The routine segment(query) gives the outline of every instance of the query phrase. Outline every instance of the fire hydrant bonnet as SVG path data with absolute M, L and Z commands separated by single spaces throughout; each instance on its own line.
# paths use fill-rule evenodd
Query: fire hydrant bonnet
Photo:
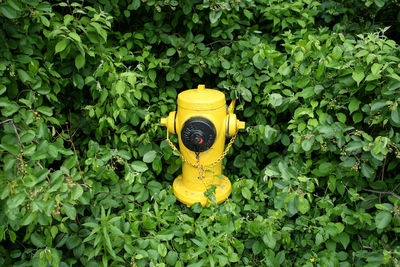
M 222 92 L 212 89 L 206 89 L 201 85 L 196 89 L 192 89 L 181 92 L 178 96 L 178 106 L 181 108 L 199 111 L 204 111 L 217 109 L 226 106 L 225 96 Z

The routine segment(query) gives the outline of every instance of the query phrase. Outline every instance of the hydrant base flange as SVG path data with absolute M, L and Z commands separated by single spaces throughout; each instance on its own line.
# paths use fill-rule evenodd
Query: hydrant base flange
M 184 186 L 183 181 L 182 175 L 180 175 L 173 181 L 173 192 L 177 199 L 181 202 L 185 204 L 189 207 L 198 202 L 200 202 L 202 206 L 205 206 L 210 200 L 204 195 L 204 191 L 196 191 L 188 188 Z M 214 195 L 217 203 L 222 203 L 228 198 L 231 193 L 232 189 L 231 183 L 227 177 L 223 175 L 219 175 L 225 179 L 218 178 L 214 178 L 219 180 L 215 182 L 216 187 Z

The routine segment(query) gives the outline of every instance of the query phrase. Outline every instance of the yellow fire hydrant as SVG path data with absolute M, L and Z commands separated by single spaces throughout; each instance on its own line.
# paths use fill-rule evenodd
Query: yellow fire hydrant
M 208 198 L 204 194 L 213 184 L 216 188 L 214 194 L 216 202 L 220 203 L 226 200 L 230 194 L 232 189 L 231 184 L 228 178 L 222 174 L 222 161 L 235 139 L 238 129 L 245 129 L 245 123 L 237 119 L 234 113 L 235 104 L 235 100 L 233 100 L 227 110 L 226 105 L 225 96 L 221 91 L 210 89 L 206 89 L 204 85 L 199 85 L 197 89 L 192 89 L 181 92 L 178 96 L 178 106 L 177 111 L 172 111 L 167 118 L 161 118 L 161 125 L 167 127 L 167 140 L 171 147 L 177 151 L 176 147 L 172 143 L 169 139 L 169 133 L 178 134 L 180 153 L 183 160 L 182 173 L 173 181 L 173 191 L 178 200 L 190 206 L 199 201 L 204 206 L 208 202 Z M 227 147 L 224 151 L 225 136 L 232 136 L 232 137 Z

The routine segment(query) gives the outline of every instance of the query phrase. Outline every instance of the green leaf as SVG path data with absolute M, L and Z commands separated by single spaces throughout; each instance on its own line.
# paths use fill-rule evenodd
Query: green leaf
M 301 213 L 303 214 L 307 213 L 310 209 L 310 205 L 308 200 L 306 198 L 302 197 L 300 197 L 299 200 L 298 208 Z
M 314 142 L 310 139 L 306 139 L 302 141 L 301 145 L 304 151 L 306 151 L 306 152 L 311 150 L 313 143 Z
M 377 6 L 380 8 L 381 8 L 385 5 L 385 1 L 383 0 L 376 0 L 374 1 L 373 1 L 376 5 Z
M 396 124 L 400 124 L 400 108 L 398 107 L 393 107 L 392 111 L 391 112 L 391 117 L 392 121 Z
M 44 26 L 48 27 L 50 26 L 50 22 L 49 21 L 46 17 L 42 15 L 41 17 L 40 15 L 40 19 L 43 25 L 46 25 Z
M 133 0 L 131 6 L 132 4 L 132 8 L 133 10 L 137 10 L 140 6 L 141 5 L 141 1 L 139 0 Z
M 272 93 L 270 96 L 269 102 L 272 106 L 276 107 L 281 105 L 283 103 L 283 99 L 281 95 L 277 93 Z
M 378 229 L 382 229 L 386 227 L 390 224 L 392 217 L 391 213 L 387 211 L 381 211 L 377 213 L 375 219 L 375 224 Z
M 252 94 L 250 90 L 246 88 L 243 88 L 242 91 L 242 95 L 244 100 L 248 102 L 251 102 L 252 98 Z
M 349 243 L 350 243 L 350 239 L 349 235 L 345 232 L 341 232 L 340 234 L 335 237 L 338 239 L 345 249 L 346 249 Z
M 65 49 L 69 43 L 69 40 L 65 38 L 63 39 L 56 44 L 55 49 L 55 53 L 58 53 L 64 51 L 62 50 L 66 50 Z
M 343 123 L 347 122 L 346 121 L 346 115 L 342 113 L 337 113 L 336 116 L 339 121 Z
M 176 51 L 176 49 L 174 48 L 169 48 L 166 53 L 167 56 L 169 57 L 174 55 Z
M 125 82 L 123 80 L 119 80 L 116 85 L 116 90 L 117 94 L 122 95 L 125 91 Z
M 234 161 L 233 164 L 236 168 L 242 168 L 245 164 L 245 157 L 241 154 L 240 154 L 236 156 Z
M 25 71 L 21 69 L 19 69 L 17 70 L 18 74 L 18 75 L 20 79 L 23 83 L 32 81 L 32 79 L 30 75 Z
M 76 211 L 75 207 L 68 203 L 64 203 L 63 208 L 68 217 L 72 220 L 75 220 L 76 218 Z
M 374 63 L 371 68 L 371 70 L 372 74 L 377 75 L 378 73 L 381 69 L 383 65 L 378 63 Z
M 36 109 L 36 110 L 41 113 L 47 116 L 52 116 L 53 112 L 51 108 L 46 106 L 41 106 Z
M 141 161 L 134 161 L 131 165 L 131 166 L 135 171 L 140 172 L 144 172 L 148 170 L 148 168 L 146 164 L 147 163 L 145 163 Z
M 222 15 L 222 11 L 216 11 L 212 10 L 209 15 L 209 17 L 211 24 L 212 24 L 216 23 L 221 16 Z
M 357 68 L 354 72 L 353 71 L 352 77 L 357 83 L 358 87 L 360 83 L 363 79 L 364 79 L 365 75 L 363 71 L 362 70 Z
M 148 73 L 150 80 L 154 82 L 156 78 L 156 74 L 157 75 L 155 70 L 151 69 L 151 71 L 150 69 Z
M 153 150 L 154 151 L 149 151 L 144 154 L 143 159 L 144 162 L 149 163 L 153 162 L 153 161 L 157 155 L 157 152 Z
M 360 101 L 353 97 L 353 98 L 350 99 L 350 102 L 348 106 L 350 113 L 350 114 L 359 109 L 359 104 L 360 106 L 361 101 Z
M 342 50 L 339 46 L 335 46 L 332 52 L 332 58 L 335 60 L 337 60 L 341 59 L 343 51 Z
M 295 60 L 296 62 L 300 62 L 304 60 L 304 53 L 302 51 L 298 51 L 300 52 L 297 52 L 295 56 Z
M 254 55 L 252 59 L 253 61 L 254 66 L 259 69 L 262 70 L 265 65 L 265 63 L 266 59 L 263 59 L 260 55 L 259 53 L 258 53 Z
M 178 253 L 174 251 L 169 251 L 167 255 L 165 260 L 167 264 L 171 266 L 175 266 L 176 263 L 178 258 Z
M 46 244 L 44 236 L 45 235 L 39 234 L 36 232 L 35 232 L 31 234 L 31 240 L 32 244 L 36 246 L 37 247 L 44 247 Z
M 244 198 L 248 199 L 249 200 L 251 199 L 252 195 L 252 193 L 249 188 L 245 187 L 243 187 L 241 192 Z
M 71 196 L 73 200 L 76 200 L 81 197 L 83 193 L 83 189 L 82 186 L 78 185 L 76 185 L 72 188 L 71 192 Z
M 382 77 L 381 76 L 380 74 L 370 74 L 366 77 L 365 81 L 371 81 L 376 80 Z
M 85 64 L 85 56 L 81 54 L 79 54 L 75 59 L 75 65 L 77 69 L 81 69 Z
M 0 11 L 6 18 L 11 19 L 15 19 L 19 17 L 19 13 L 14 9 L 7 4 L 2 4 L 0 7 Z
M 358 123 L 362 121 L 363 117 L 362 113 L 358 112 L 357 112 L 352 115 L 352 116 L 354 123 Z
M 158 253 L 161 257 L 165 257 L 167 254 L 167 249 L 165 245 L 166 244 L 160 243 L 157 248 L 157 251 Z
M 378 111 L 384 107 L 387 106 L 386 101 L 384 100 L 377 100 L 379 101 L 375 101 L 373 105 L 371 107 L 371 112 L 376 113 L 374 112 Z

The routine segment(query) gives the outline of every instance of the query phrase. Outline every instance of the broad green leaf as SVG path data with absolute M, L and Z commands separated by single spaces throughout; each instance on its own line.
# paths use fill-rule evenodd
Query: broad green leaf
M 156 78 L 157 73 L 156 72 L 155 70 L 151 69 L 151 71 L 150 69 L 148 73 L 150 80 L 154 82 Z
M 375 224 L 378 229 L 382 229 L 386 227 L 390 224 L 392 217 L 391 213 L 387 211 L 381 211 L 377 213 L 375 217 Z
M 274 93 L 270 95 L 269 103 L 273 106 L 275 107 L 279 106 L 283 103 L 283 99 L 281 95 L 277 93 Z
M 252 94 L 250 90 L 246 88 L 243 88 L 242 91 L 242 95 L 244 100 L 248 102 L 251 102 L 252 98 Z
M 381 78 L 381 74 L 370 74 L 366 77 L 365 81 L 371 81 L 376 80 L 380 78 Z
M 123 80 L 119 80 L 117 83 L 115 89 L 116 87 L 116 90 L 117 94 L 122 95 L 125 91 L 125 86 L 126 86 L 124 81 Z
M 358 112 L 357 112 L 352 115 L 352 116 L 354 123 L 358 123 L 362 121 L 363 117 L 362 113 Z
M 43 25 L 45 25 L 47 27 L 51 26 L 50 25 L 50 21 L 43 15 L 39 17 L 41 18 L 40 19 Z
M 55 53 L 57 53 L 61 52 L 66 48 L 69 43 L 69 40 L 65 38 L 63 39 L 56 44 L 55 49 Z
M 24 70 L 20 69 L 17 70 L 18 74 L 18 75 L 20 79 L 23 83 L 32 81 L 32 79 L 30 75 Z
M 236 156 L 234 161 L 233 164 L 236 168 L 242 168 L 245 164 L 245 159 L 244 155 L 240 154 Z
M 306 214 L 310 209 L 310 205 L 309 201 L 305 198 L 304 197 L 300 197 L 299 200 L 298 208 L 299 210 L 302 214 Z
M 362 102 L 357 99 L 353 97 L 354 98 L 351 98 L 348 106 L 350 113 L 350 114 L 359 109 L 359 107 L 360 103 Z
M 85 64 L 85 56 L 81 54 L 79 54 L 75 59 L 75 65 L 77 69 L 81 69 Z
M 337 113 L 336 116 L 339 121 L 343 123 L 347 122 L 346 121 L 346 115 L 342 113 Z
M 332 52 L 332 58 L 335 60 L 337 60 L 341 59 L 343 51 L 342 50 L 339 46 L 335 46 Z
M 76 211 L 75 207 L 68 203 L 64 203 L 63 208 L 65 212 L 69 218 L 69 219 L 74 220 L 76 219 Z
M 37 111 L 47 116 L 52 116 L 53 112 L 51 108 L 46 106 L 41 106 L 37 108 Z
M 222 15 L 222 11 L 216 11 L 212 10 L 209 14 L 209 18 L 211 23 L 212 24 L 216 23 L 221 16 Z
M 306 139 L 302 141 L 301 145 L 304 151 L 306 151 L 306 152 L 311 150 L 313 143 L 314 142 L 310 139 Z
M 362 80 L 363 80 L 365 76 L 364 72 L 360 69 L 357 69 L 353 72 L 352 77 L 357 83 L 358 86 Z
M 304 60 L 304 53 L 302 51 L 298 51 L 300 52 L 297 52 L 295 56 L 295 60 L 296 62 L 300 62 Z
M 259 69 L 262 70 L 265 65 L 266 59 L 264 59 L 261 57 L 259 53 L 258 53 L 254 55 L 252 59 L 253 61 L 254 66 Z
M 169 57 L 174 55 L 176 51 L 176 49 L 174 48 L 169 48 L 166 53 L 167 56 Z
M 374 63 L 371 68 L 371 70 L 372 74 L 377 75 L 378 73 L 381 69 L 383 65 L 378 63 Z
M 392 109 L 391 114 L 391 118 L 395 124 L 400 124 L 400 108 L 394 106 Z
M 71 192 L 71 196 L 73 200 L 76 200 L 81 197 L 83 193 L 83 189 L 82 186 L 78 185 L 76 185 L 72 188 Z
M 345 249 L 346 249 L 349 243 L 350 243 L 350 239 L 349 234 L 348 234 L 345 232 L 341 232 L 340 234 L 335 237 L 340 241 L 340 242 Z
M 178 253 L 174 251 L 170 250 L 172 251 L 169 251 L 165 259 L 166 263 L 171 266 L 175 266 L 176 263 L 178 258 Z
M 144 172 L 148 170 L 148 166 L 144 162 L 140 161 L 134 161 L 131 165 L 131 166 L 135 171 L 140 172 Z
M 149 151 L 144 154 L 143 159 L 144 162 L 149 163 L 153 162 L 153 161 L 157 155 L 157 152 L 153 150 L 151 151 Z
M 43 234 L 39 234 L 36 232 L 35 232 L 31 234 L 31 241 L 34 246 L 39 247 L 44 247 L 46 244 L 46 242 Z
M 386 101 L 384 100 L 378 100 L 380 101 L 375 101 L 373 105 L 371 107 L 371 112 L 375 112 L 380 110 L 384 107 L 387 106 Z
M 249 188 L 245 187 L 243 187 L 241 192 L 242 192 L 243 197 L 249 200 L 251 199 L 252 195 L 252 193 Z
M 19 13 L 13 8 L 7 4 L 4 4 L 0 5 L 0 11 L 6 18 L 11 19 L 15 19 L 19 17 Z

